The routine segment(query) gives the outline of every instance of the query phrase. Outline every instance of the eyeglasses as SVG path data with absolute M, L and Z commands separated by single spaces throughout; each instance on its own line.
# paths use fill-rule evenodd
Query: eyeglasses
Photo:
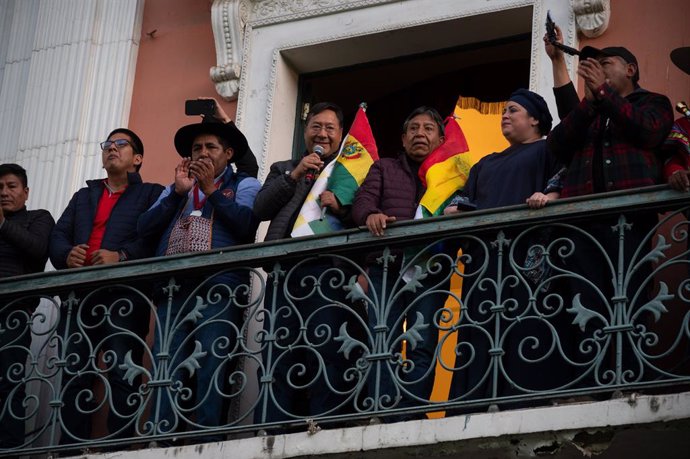
M 327 125 L 322 125 L 318 123 L 308 124 L 307 128 L 310 132 L 314 134 L 318 134 L 323 130 L 325 130 L 328 135 L 332 135 L 336 133 L 337 129 L 335 126 L 329 124 Z
M 100 146 L 103 151 L 107 150 L 113 145 L 118 149 L 122 148 L 128 145 L 132 146 L 132 148 L 136 151 L 134 147 L 131 142 L 125 139 L 117 139 L 112 141 L 110 140 L 105 141 L 100 143 Z

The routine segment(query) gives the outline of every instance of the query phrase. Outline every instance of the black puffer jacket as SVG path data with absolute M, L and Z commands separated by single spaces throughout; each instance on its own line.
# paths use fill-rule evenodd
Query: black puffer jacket
M 352 210 L 353 219 L 356 224 L 361 226 L 366 224 L 367 217 L 372 214 L 382 213 L 388 216 L 395 216 L 397 221 L 413 219 L 423 190 L 418 190 L 417 181 L 404 152 L 396 158 L 383 158 L 372 165 L 364 181 L 357 192 Z
M 156 201 L 163 189 L 162 185 L 142 182 L 139 173 L 128 173 L 129 185 L 113 208 L 107 223 L 101 246 L 101 248 L 114 251 L 124 250 L 129 259 L 139 259 L 153 256 L 156 241 L 141 239 L 137 232 L 137 221 L 140 215 L 147 211 Z M 87 243 L 92 231 L 95 214 L 104 188 L 103 179 L 87 181 L 87 187 L 78 190 L 73 196 L 68 206 L 59 219 L 51 235 L 50 248 L 50 259 L 55 269 L 66 269 L 67 255 L 75 245 Z
M 0 278 L 15 276 L 43 271 L 48 257 L 48 248 L 50 233 L 55 223 L 53 218 L 49 212 L 43 209 L 28 211 L 24 208 L 16 212 L 5 214 L 5 220 L 0 230 Z
M 280 161 L 272 164 L 268 175 L 261 189 L 256 197 L 253 210 L 260 221 L 271 221 L 264 241 L 289 238 L 296 219 L 312 186 L 307 184 L 303 178 L 298 181 L 293 180 L 290 176 L 290 172 L 295 169 L 302 158 L 290 160 Z M 334 159 L 336 155 L 332 155 L 323 161 L 327 164 Z

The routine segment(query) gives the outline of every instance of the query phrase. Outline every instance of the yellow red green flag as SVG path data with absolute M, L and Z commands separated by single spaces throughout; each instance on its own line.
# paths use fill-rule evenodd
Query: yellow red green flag
M 344 142 L 328 181 L 327 189 L 334 193 L 341 205 L 351 205 L 354 199 L 354 195 L 366 176 L 372 163 L 379 159 L 377 147 L 366 113 L 366 104 L 360 104 L 352 125 Z
M 451 116 L 446 119 L 445 126 L 445 141 L 426 157 L 419 170 L 419 176 L 426 189 L 417 212 L 416 218 L 422 218 L 441 214 L 446 204 L 457 190 L 462 189 L 469 175 L 472 164 L 468 157 L 462 154 L 469 150 L 463 131 L 455 118 Z

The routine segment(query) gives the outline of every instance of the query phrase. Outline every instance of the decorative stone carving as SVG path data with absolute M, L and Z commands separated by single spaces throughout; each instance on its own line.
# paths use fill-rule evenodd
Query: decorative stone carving
M 273 0 L 257 0 L 256 13 L 259 18 L 272 17 L 279 16 L 316 9 L 329 7 L 335 4 L 344 3 L 351 3 L 346 0 Z
M 217 60 L 217 66 L 210 68 L 210 76 L 215 85 L 217 91 L 220 96 L 229 101 L 237 99 L 242 60 L 243 38 L 244 32 L 251 10 L 250 0 L 214 0 L 212 7 L 212 24 L 215 40 Z
M 210 69 L 210 77 L 216 86 L 216 90 L 220 96 L 229 101 L 236 100 L 238 96 L 242 64 L 243 38 L 246 25 L 250 22 L 254 25 L 263 25 L 296 20 L 303 18 L 322 15 L 345 10 L 356 9 L 379 4 L 392 2 L 397 0 L 213 0 L 211 12 L 217 59 L 217 65 Z
M 611 12 L 610 7 L 610 0 L 572 0 L 572 5 L 578 29 L 584 36 L 591 38 L 597 37 L 603 34 L 606 30 L 608 26 Z
M 366 7 L 400 0 L 254 0 L 255 5 L 252 15 L 252 23 L 257 23 L 261 24 L 281 22 L 326 14 L 334 12 Z

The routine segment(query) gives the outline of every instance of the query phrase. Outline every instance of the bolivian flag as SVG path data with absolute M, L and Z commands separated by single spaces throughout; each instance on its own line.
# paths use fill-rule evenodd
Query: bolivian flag
M 470 97 L 459 97 L 454 112 L 456 120 L 462 120 L 462 131 L 471 149 L 459 156 L 465 161 L 472 165 L 489 153 L 502 151 L 508 147 L 508 143 L 503 136 L 500 127 L 501 114 L 506 102 L 486 102 Z M 447 401 L 450 387 L 454 372 L 446 369 L 441 362 L 450 367 L 459 367 L 463 362 L 456 362 L 457 331 L 447 336 L 449 331 L 439 330 L 439 342 L 441 346 L 439 361 L 436 365 L 434 385 L 430 400 L 437 402 Z M 454 298 L 461 297 L 462 285 L 462 278 L 457 275 L 452 275 L 450 289 L 456 296 L 449 296 L 444 305 L 438 305 L 453 312 L 454 317 L 459 317 L 460 306 Z M 446 144 L 453 133 L 453 128 L 446 126 Z M 431 418 L 436 418 L 444 416 L 446 412 L 437 412 L 427 415 Z M 463 271 L 465 267 L 459 264 L 458 269 Z M 441 213 L 445 205 L 436 213 Z
M 327 189 L 333 192 L 338 199 L 341 205 L 351 205 L 357 190 L 365 178 L 373 162 L 379 159 L 377 147 L 366 113 L 366 104 L 360 104 L 351 128 L 347 135 L 328 181 Z
M 326 233 L 340 230 L 344 228 L 339 218 L 320 207 L 319 197 L 323 191 L 328 190 L 334 193 L 342 205 L 351 205 L 354 199 L 354 195 L 366 176 L 372 163 L 378 159 L 378 152 L 371 128 L 365 112 L 366 104 L 360 104 L 351 128 L 335 160 L 329 163 L 320 174 L 306 198 L 296 220 L 290 237 L 295 237 Z
M 295 237 L 326 233 L 341 230 L 344 228 L 340 220 L 329 212 L 324 212 L 321 207 L 319 197 L 322 192 L 326 190 L 329 177 L 333 170 L 336 160 L 332 160 L 319 175 L 313 185 L 304 202 L 296 220 L 291 233 L 291 237 Z
M 464 134 L 455 117 L 451 116 L 446 119 L 445 126 L 445 141 L 426 157 L 419 170 L 419 176 L 426 190 L 421 200 L 415 218 L 423 218 L 442 214 L 446 204 L 457 190 L 462 189 L 468 177 L 472 163 L 465 153 L 469 150 Z

